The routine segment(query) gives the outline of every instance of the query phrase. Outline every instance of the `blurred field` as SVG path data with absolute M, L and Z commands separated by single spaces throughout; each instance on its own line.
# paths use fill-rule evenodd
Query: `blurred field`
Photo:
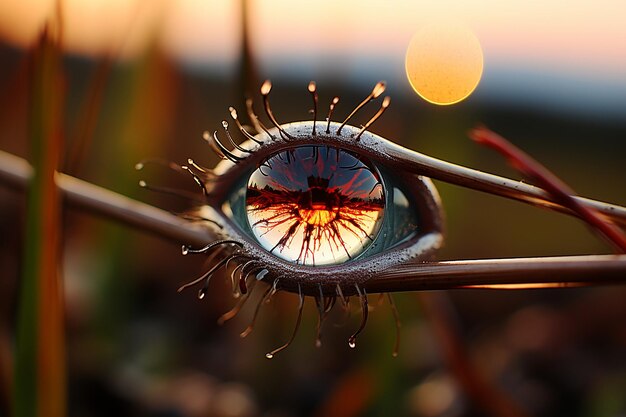
M 355 313 L 343 327 L 341 313 L 336 311 L 325 324 L 321 349 L 313 344 L 317 315 L 313 301 L 307 300 L 303 326 L 292 346 L 270 362 L 263 355 L 288 338 L 296 316 L 297 297 L 281 294 L 262 310 L 256 329 L 244 340 L 238 336 L 250 320 L 251 308 L 221 328 L 215 321 L 233 304 L 226 280 L 214 279 L 208 297 L 197 301 L 194 291 L 178 294 L 175 289 L 203 271 L 203 259 L 180 256 L 180 242 L 168 242 L 74 210 L 64 210 L 60 225 L 62 231 L 61 256 L 57 266 L 64 286 L 67 360 L 68 416 L 408 416 L 443 417 L 488 415 L 468 397 L 446 365 L 431 322 L 413 293 L 398 294 L 396 298 L 402 321 L 400 356 L 391 358 L 395 330 L 389 307 L 372 294 L 370 321 L 356 349 L 349 349 L 345 339 L 359 324 Z M 201 138 L 202 131 L 218 129 L 230 105 L 243 108 L 241 68 L 235 64 L 218 71 L 187 66 L 156 44 L 123 61 L 113 56 L 64 54 L 62 64 L 65 86 L 61 123 L 65 145 L 60 163 L 64 172 L 176 213 L 191 207 L 187 201 L 140 190 L 138 180 L 196 191 L 188 178 L 154 165 L 137 174 L 134 163 L 150 156 L 181 163 L 190 157 L 208 167 L 218 162 Z M 465 290 L 449 291 L 468 356 L 477 369 L 531 416 L 618 416 L 626 414 L 626 291 L 622 286 L 575 289 L 502 291 Z M 596 107 L 588 112 L 553 109 L 508 97 L 479 94 L 453 107 L 436 107 L 420 101 L 400 78 L 388 80 L 394 102 L 372 131 L 407 147 L 446 160 L 514 178 L 520 178 L 499 156 L 470 142 L 465 132 L 481 122 L 510 139 L 560 176 L 581 195 L 626 205 L 626 119 L 604 116 Z M 610 253 L 610 248 L 578 220 L 438 182 L 447 217 L 447 241 L 439 259 L 459 259 L 597 253 Z M 0 187 L 0 416 L 11 415 L 12 368 L 25 242 L 26 205 L 24 195 Z M 32 160 L 32 103 L 28 73 L 33 52 L 6 42 L 0 45 L 0 149 Z M 256 77 L 273 79 L 272 106 L 280 123 L 307 119 L 311 100 L 306 90 L 310 75 L 287 69 L 274 72 L 263 58 Z M 374 71 L 358 68 L 335 74 L 320 65 L 315 74 L 322 108 L 336 95 L 342 98 L 335 117 L 342 120 L 380 78 Z

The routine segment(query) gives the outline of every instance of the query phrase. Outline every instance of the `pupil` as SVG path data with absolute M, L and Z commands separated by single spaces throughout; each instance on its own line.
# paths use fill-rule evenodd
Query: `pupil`
M 258 242 L 267 250 L 285 260 L 304 265 L 319 265 L 338 264 L 356 257 L 366 249 L 376 237 L 381 225 L 385 207 L 384 189 L 378 174 L 367 161 L 348 152 L 336 148 L 324 146 L 305 146 L 277 153 L 266 160 L 251 175 L 247 183 L 246 202 L 247 218 L 251 229 Z

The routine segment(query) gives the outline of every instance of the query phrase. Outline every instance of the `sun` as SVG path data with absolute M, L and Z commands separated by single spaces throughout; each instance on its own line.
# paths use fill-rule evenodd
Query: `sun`
M 459 23 L 446 22 L 427 25 L 416 33 L 412 39 L 407 50 L 405 64 L 408 79 L 413 89 L 423 98 L 429 102 L 440 105 L 449 105 L 457 103 L 468 97 L 475 89 L 479 83 L 483 72 L 483 55 L 482 48 L 478 39 L 470 29 Z

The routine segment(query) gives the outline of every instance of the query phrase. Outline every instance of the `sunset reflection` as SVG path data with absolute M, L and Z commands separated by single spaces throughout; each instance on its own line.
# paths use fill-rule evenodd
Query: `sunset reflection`
M 365 163 L 347 152 L 328 147 L 302 147 L 279 153 L 265 161 L 251 176 L 248 182 L 246 201 L 249 224 L 255 237 L 263 247 L 275 255 L 292 262 L 308 265 L 338 264 L 357 256 L 372 243 L 379 230 L 385 208 L 383 188 L 376 172 Z

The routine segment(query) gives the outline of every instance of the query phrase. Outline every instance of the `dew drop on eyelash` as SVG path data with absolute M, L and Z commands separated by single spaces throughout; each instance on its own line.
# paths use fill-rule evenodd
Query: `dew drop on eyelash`
M 247 183 L 246 202 L 247 219 L 252 231 L 261 246 L 275 255 L 290 262 L 306 265 L 327 265 L 338 264 L 356 257 L 366 249 L 376 237 L 380 228 L 385 209 L 385 199 L 384 190 L 378 174 L 363 158 L 333 147 L 323 146 L 305 146 L 277 153 L 266 160 L 251 175 Z

